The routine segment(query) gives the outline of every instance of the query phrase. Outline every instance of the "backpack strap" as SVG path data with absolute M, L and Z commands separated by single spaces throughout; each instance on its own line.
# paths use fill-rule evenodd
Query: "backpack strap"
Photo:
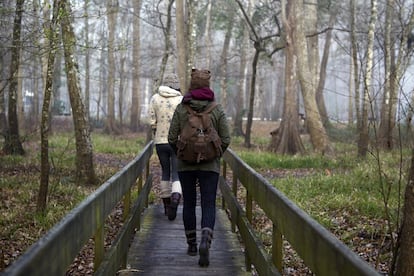
M 188 113 L 192 114 L 193 115 L 197 114 L 196 113 L 189 105 L 190 104 L 184 104 L 184 107 L 187 109 Z
M 207 113 L 210 113 L 218 104 L 218 103 L 214 101 L 202 112 L 200 112 L 205 114 Z
M 203 111 L 201 112 L 197 112 L 192 109 L 189 104 L 184 104 L 184 105 L 188 112 L 194 115 L 198 113 L 199 114 L 206 114 L 211 112 L 218 104 L 218 103 L 214 101 L 212 102 L 211 102 L 209 106 Z

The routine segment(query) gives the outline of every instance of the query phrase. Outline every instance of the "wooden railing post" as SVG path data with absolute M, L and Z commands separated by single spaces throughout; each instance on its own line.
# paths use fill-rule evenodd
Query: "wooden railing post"
M 273 224 L 272 237 L 272 261 L 276 268 L 281 272 L 283 271 L 283 240 L 282 235 L 278 228 L 275 224 Z
M 125 221 L 128 217 L 130 212 L 131 200 L 131 187 L 128 192 L 124 195 L 123 202 L 123 220 L 125 223 Z
M 223 162 L 223 167 L 222 174 L 224 181 L 225 182 L 226 182 L 227 168 L 227 163 L 223 161 L 222 164 Z M 226 208 L 224 197 L 222 195 L 221 202 L 222 206 L 221 206 L 223 210 Z M 232 224 L 233 226 L 233 223 Z M 233 228 L 232 229 L 233 231 Z
M 146 166 L 145 173 L 145 180 L 144 184 L 146 182 L 149 176 L 150 172 L 150 159 L 149 159 Z M 147 197 L 145 202 L 145 206 L 148 207 L 149 203 L 149 198 Z M 141 182 L 141 187 L 142 185 L 142 180 Z
M 246 191 L 246 215 L 249 222 L 252 223 L 252 207 L 253 203 L 251 202 L 253 202 L 251 194 L 250 195 L 249 191 Z
M 233 171 L 232 187 L 232 191 L 235 198 L 237 199 L 238 180 L 237 178 L 234 174 L 234 172 Z M 234 218 L 231 222 L 231 228 L 234 233 L 236 230 L 236 223 L 237 223 Z
M 252 197 L 248 190 L 246 192 L 246 216 L 251 225 L 252 221 L 252 205 L 253 207 L 252 201 Z M 246 254 L 246 269 L 247 271 L 251 271 L 251 266 L 252 264 L 250 258 L 247 256 L 250 254 Z M 247 247 L 246 250 L 247 252 Z
M 103 259 L 104 255 L 104 226 L 102 223 L 98 228 L 94 236 L 94 246 L 95 250 L 94 255 L 94 271 L 96 271 L 99 267 Z

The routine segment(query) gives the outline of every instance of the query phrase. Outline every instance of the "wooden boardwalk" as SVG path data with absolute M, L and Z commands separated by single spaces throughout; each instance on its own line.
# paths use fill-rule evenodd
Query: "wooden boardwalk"
M 217 207 L 216 223 L 214 233 L 214 237 L 210 251 L 210 265 L 207 267 L 199 267 L 198 262 L 199 256 L 190 256 L 186 254 L 187 246 L 182 219 L 182 205 L 178 206 L 177 217 L 174 221 L 169 221 L 163 212 L 163 207 L 160 205 L 152 205 L 143 213 L 141 228 L 135 235 L 133 242 L 128 253 L 126 275 L 153 275 L 162 276 L 167 275 L 171 276 L 178 275 L 182 276 L 199 275 L 221 275 L 225 276 L 234 275 L 252 275 L 252 272 L 246 272 L 244 260 L 244 255 L 239 241 L 235 233 L 231 231 L 230 222 L 225 212 Z M 201 233 L 200 227 L 201 209 L 197 205 L 197 243 L 199 244 Z

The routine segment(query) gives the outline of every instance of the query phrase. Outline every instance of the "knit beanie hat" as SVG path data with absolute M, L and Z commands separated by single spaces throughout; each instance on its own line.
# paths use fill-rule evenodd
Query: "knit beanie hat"
M 176 90 L 179 90 L 180 88 L 180 84 L 178 78 L 176 74 L 168 74 L 166 75 L 165 75 L 163 80 L 162 85 L 167 86 Z
M 209 87 L 210 85 L 211 72 L 209 70 L 203 69 L 192 69 L 191 76 L 190 90 L 193 90 L 199 88 L 205 87 Z

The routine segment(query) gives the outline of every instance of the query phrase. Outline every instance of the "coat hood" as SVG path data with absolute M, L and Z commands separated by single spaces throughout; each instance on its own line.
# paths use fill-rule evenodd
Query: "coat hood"
M 159 89 L 159 95 L 166 98 L 173 97 L 182 96 L 180 92 L 167 86 L 160 86 Z

